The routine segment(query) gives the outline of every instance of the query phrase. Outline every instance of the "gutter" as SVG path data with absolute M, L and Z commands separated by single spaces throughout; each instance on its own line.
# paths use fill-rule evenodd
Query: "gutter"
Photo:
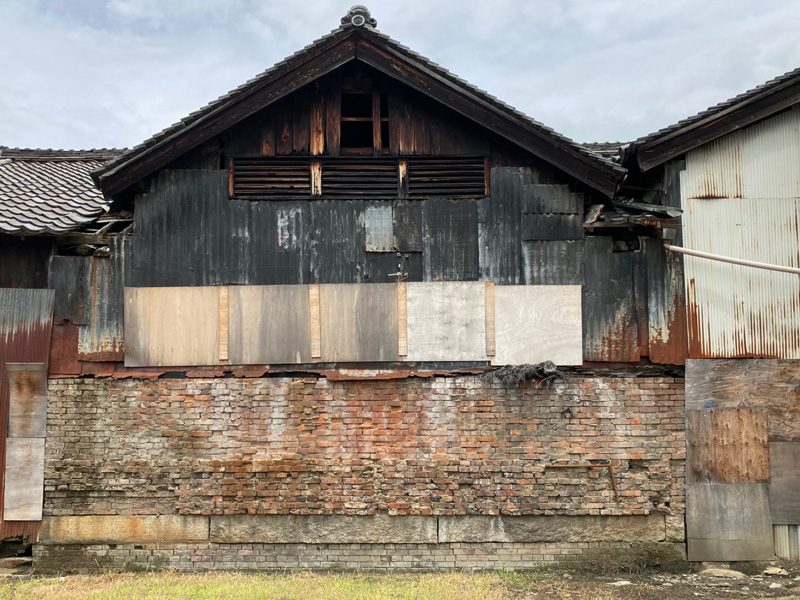
M 800 268 L 735 258 L 676 246 L 670 244 L 665 241 L 664 248 L 669 251 L 696 257 L 728 263 L 737 265 L 800 275 Z

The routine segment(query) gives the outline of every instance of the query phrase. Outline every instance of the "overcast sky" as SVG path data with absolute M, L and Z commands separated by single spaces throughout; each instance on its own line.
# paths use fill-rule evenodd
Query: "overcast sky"
M 500 0 L 372 0 L 367 4 L 378 23 L 378 29 L 549 126 L 578 141 L 630 140 L 669 124 L 800 65 L 800 2 L 796 0 L 536 0 L 515 2 Z M 314 2 L 291 0 L 0 0 L 0 146 L 87 148 L 133 146 L 336 27 L 352 2 Z

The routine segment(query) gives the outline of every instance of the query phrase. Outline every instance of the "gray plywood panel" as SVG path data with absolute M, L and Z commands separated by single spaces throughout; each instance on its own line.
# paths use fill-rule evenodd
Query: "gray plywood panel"
M 198 366 L 219 364 L 219 294 L 218 287 L 197 287 L 125 288 L 125 366 Z
M 770 512 L 773 524 L 800 524 L 800 442 L 769 442 L 769 451 L 770 482 L 769 489 Z
M 408 361 L 486 361 L 485 315 L 484 282 L 409 282 L 407 290 Z
M 32 521 L 41 520 L 42 516 L 44 473 L 44 456 L 45 440 L 41 438 L 7 438 L 6 444 L 5 488 L 3 512 L 3 521 Z
M 687 485 L 687 529 L 688 557 L 690 561 L 735 561 L 768 560 L 773 558 L 773 539 L 769 511 L 767 484 L 739 484 L 695 483 Z
M 343 284 L 329 284 L 320 286 L 321 357 L 323 362 L 377 362 L 398 360 L 398 335 L 396 285 L 387 283 L 353 285 Z
M 8 378 L 9 394 L 9 410 L 8 437 L 32 438 L 45 437 L 46 433 L 47 391 L 47 374 L 45 365 L 41 363 L 8 363 L 6 366 Z
M 309 313 L 309 295 L 307 286 L 294 286 L 277 285 L 273 286 L 230 286 L 230 320 L 229 363 L 234 364 L 297 364 L 310 362 Z
M 495 332 L 496 354 L 491 363 L 499 365 L 534 363 L 550 360 L 558 365 L 581 365 L 582 359 L 581 286 L 554 286 L 495 286 Z

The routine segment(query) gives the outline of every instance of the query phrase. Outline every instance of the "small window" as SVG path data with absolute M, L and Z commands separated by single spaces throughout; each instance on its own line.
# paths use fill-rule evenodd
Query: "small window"
M 389 133 L 388 100 L 387 94 L 374 91 L 344 91 L 341 96 L 340 133 L 340 147 L 344 152 L 369 154 L 380 153 L 389 149 Z

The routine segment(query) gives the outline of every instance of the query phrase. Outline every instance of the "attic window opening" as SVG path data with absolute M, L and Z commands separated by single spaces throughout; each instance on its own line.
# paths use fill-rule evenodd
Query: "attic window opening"
M 389 149 L 388 95 L 374 90 L 367 91 L 360 90 L 356 91 L 343 91 L 341 97 L 340 132 L 340 147 L 345 153 L 358 154 L 377 154 Z

